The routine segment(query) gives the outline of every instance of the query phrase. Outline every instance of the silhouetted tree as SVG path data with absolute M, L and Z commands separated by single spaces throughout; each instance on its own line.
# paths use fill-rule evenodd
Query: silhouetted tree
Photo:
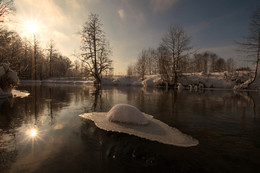
M 202 72 L 206 73 L 208 72 L 208 68 L 209 54 L 208 52 L 206 52 L 202 53 L 194 54 L 194 64 L 196 72 Z
M 165 46 L 160 45 L 158 48 L 158 65 L 159 73 L 164 83 L 168 84 L 171 83 L 171 76 L 173 76 L 171 67 L 172 65 L 170 53 L 167 48 L 163 47 Z
M 128 65 L 127 70 L 127 75 L 130 76 L 134 75 L 134 69 L 133 65 Z
M 185 52 L 191 49 L 190 45 L 189 47 L 190 41 L 190 37 L 188 37 L 184 30 L 181 26 L 171 26 L 168 31 L 162 39 L 162 44 L 160 45 L 164 47 L 170 52 L 171 60 L 171 69 L 173 76 L 171 76 L 171 83 L 176 84 L 178 83 L 178 74 L 180 73 L 181 69 L 181 61 L 185 56 Z
M 102 29 L 102 25 L 98 15 L 96 14 L 91 14 L 89 15 L 89 19 L 83 26 L 83 28 L 81 32 L 81 49 L 83 53 L 82 56 L 82 61 L 84 61 L 90 74 L 95 78 L 95 83 L 97 84 L 101 84 L 102 73 L 109 69 L 112 69 L 112 60 L 109 59 L 109 55 L 111 54 L 111 49 L 108 42 Z
M 260 5 L 254 13 L 253 13 L 250 24 L 249 25 L 249 30 L 250 32 L 248 36 L 246 37 L 244 42 L 237 42 L 239 45 L 242 51 L 246 53 L 249 58 L 254 58 L 255 66 L 254 74 L 251 80 L 246 87 L 247 87 L 252 84 L 255 80 L 257 76 L 259 63 L 260 57 L 259 58 L 260 54 Z
M 57 53 L 57 50 L 55 48 L 55 44 L 54 40 L 51 39 L 48 44 L 47 52 L 48 50 L 49 52 L 49 76 L 51 79 L 52 75 L 52 68 L 53 54 Z
M 148 55 L 146 50 L 143 50 L 140 54 L 136 64 L 136 71 L 137 73 L 141 78 L 143 80 L 145 75 L 147 74 L 148 64 Z
M 228 60 L 227 58 L 226 65 L 226 69 L 229 73 L 230 72 L 234 71 L 234 66 L 235 66 L 233 58 L 229 58 Z

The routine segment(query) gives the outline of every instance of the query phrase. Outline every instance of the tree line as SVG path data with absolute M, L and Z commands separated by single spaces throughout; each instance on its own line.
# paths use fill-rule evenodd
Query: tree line
M 13 30 L 11 30 L 7 27 L 5 19 L 8 14 L 15 12 L 14 1 L 12 0 L 0 0 L 0 65 L 3 63 L 8 63 L 12 69 L 16 71 L 20 79 L 28 79 L 39 80 L 56 77 L 85 77 L 89 75 L 89 72 L 86 65 L 78 60 L 72 62 L 70 58 L 61 54 L 57 48 L 55 44 L 54 40 L 50 39 L 46 46 L 41 43 L 38 35 L 34 35 L 33 42 L 21 37 L 20 34 Z
M 27 79 L 40 80 L 55 77 L 85 77 L 92 76 L 95 80 L 95 84 L 101 84 L 101 80 L 104 75 L 111 75 L 113 72 L 112 61 L 109 57 L 113 51 L 110 47 L 109 42 L 106 38 L 104 32 L 102 29 L 102 24 L 97 14 L 90 14 L 88 20 L 82 25 L 82 29 L 79 33 L 81 40 L 80 54 L 74 55 L 77 58 L 73 64 L 70 59 L 70 58 L 63 55 L 57 49 L 53 40 L 50 40 L 47 46 L 43 47 L 35 34 L 32 42 L 20 37 L 20 35 L 15 31 L 9 30 L 5 25 L 5 18 L 7 14 L 15 11 L 13 0 L 0 0 L 0 63 L 9 63 L 11 68 L 17 72 L 20 79 Z
M 174 63 L 173 59 L 168 51 L 164 47 L 160 47 L 156 49 L 151 48 L 142 50 L 137 59 L 137 62 L 134 64 L 130 64 L 127 68 L 127 75 L 130 76 L 134 75 L 139 76 L 143 79 L 145 75 L 150 75 L 161 74 L 167 82 L 171 82 L 171 75 L 174 79 L 179 73 L 192 73 L 201 72 L 205 74 L 215 72 L 222 72 L 226 71 L 231 72 L 235 69 L 235 64 L 233 58 L 230 58 L 226 60 L 219 56 L 214 52 L 206 51 L 201 53 L 187 54 L 178 59 L 176 63 L 179 64 L 174 67 Z
M 71 62 L 70 58 L 63 55 L 58 50 L 55 45 L 55 43 L 51 38 L 47 45 L 43 47 L 38 36 L 34 35 L 33 41 L 23 38 L 15 31 L 8 29 L 5 19 L 10 14 L 15 12 L 14 0 L 0 0 L 0 65 L 3 63 L 8 63 L 12 69 L 16 71 L 20 79 L 27 79 L 40 80 L 55 77 L 66 77 L 85 76 L 86 71 L 84 70 L 84 66 L 76 61 L 74 64 Z
M 36 37 L 32 43 L 26 39 L 21 38 L 17 32 L 8 30 L 8 29 L 2 26 L 0 29 L 0 63 L 9 63 L 11 68 L 16 71 L 20 79 L 33 79 L 40 80 L 52 77 L 60 77 L 69 76 L 67 77 L 79 75 L 70 59 L 67 57 L 62 55 L 55 47 L 55 43 L 51 40 L 45 48 L 41 46 L 40 42 Z
M 162 79 L 165 83 L 172 84 L 178 84 L 178 79 L 182 73 L 191 73 L 196 72 L 209 73 L 213 72 L 234 71 L 234 62 L 232 58 L 225 60 L 213 52 L 206 51 L 201 53 L 190 53 L 191 48 L 190 43 L 190 37 L 185 33 L 184 29 L 180 26 L 171 26 L 167 32 L 162 39 L 160 44 L 158 48 L 154 49 L 150 48 L 145 50 L 142 50 L 137 59 L 136 64 L 128 66 L 127 71 L 127 75 L 139 75 L 143 80 L 145 75 L 149 75 L 160 74 Z
M 154 49 L 151 48 L 142 50 L 139 55 L 136 63 L 128 66 L 127 71 L 127 76 L 136 75 L 143 79 L 147 75 L 159 74 L 164 83 L 168 85 L 176 85 L 178 82 L 180 76 L 184 73 L 202 72 L 203 73 L 222 72 L 226 71 L 231 72 L 233 71 L 235 66 L 234 61 L 232 58 L 226 60 L 216 54 L 216 53 L 207 51 L 199 53 L 192 53 L 190 43 L 191 38 L 187 34 L 181 26 L 176 25 L 174 26 L 170 26 L 168 30 L 162 38 L 158 48 Z M 255 67 L 251 82 L 249 84 L 253 83 L 255 81 L 257 74 L 260 57 L 260 7 L 258 7 L 251 17 L 251 21 L 249 25 L 249 35 L 241 42 L 235 42 L 241 52 L 245 53 L 245 57 L 250 59 L 253 58 L 253 62 L 255 63 Z

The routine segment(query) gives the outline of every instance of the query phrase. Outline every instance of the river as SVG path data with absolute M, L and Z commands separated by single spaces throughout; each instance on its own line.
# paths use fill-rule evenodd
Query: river
M 18 89 L 30 92 L 29 97 L 0 100 L 0 172 L 112 172 L 213 172 L 260 172 L 260 92 L 234 92 L 230 90 L 206 90 L 195 92 L 133 87 L 103 87 L 99 90 L 91 86 L 59 85 L 20 85 Z M 126 103 L 135 106 L 143 112 L 151 115 L 165 123 L 199 140 L 199 145 L 192 147 L 180 147 L 158 143 L 130 135 L 104 131 L 97 128 L 93 122 L 77 116 L 86 112 L 108 112 L 112 106 L 119 103 Z M 30 129 L 38 130 L 34 133 Z

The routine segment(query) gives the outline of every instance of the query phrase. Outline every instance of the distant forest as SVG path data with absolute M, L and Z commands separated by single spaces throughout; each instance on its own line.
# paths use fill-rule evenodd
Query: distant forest
M 0 0 L 0 64 L 5 63 L 9 63 L 11 68 L 16 71 L 20 79 L 33 79 L 40 80 L 48 78 L 57 77 L 83 77 L 88 76 L 88 72 L 81 61 L 77 60 L 73 63 L 70 58 L 65 56 L 56 48 L 54 40 L 50 39 L 49 43 L 44 47 L 36 33 L 32 42 L 26 39 L 21 37 L 16 31 L 8 29 L 7 24 L 5 20 L 6 16 L 12 13 L 15 13 L 15 9 L 13 0 Z

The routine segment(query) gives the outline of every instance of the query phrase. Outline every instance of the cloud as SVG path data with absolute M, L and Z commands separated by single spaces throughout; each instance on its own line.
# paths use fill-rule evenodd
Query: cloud
M 123 9 L 119 9 L 118 12 L 120 18 L 123 19 L 125 18 L 125 14 Z
M 164 11 L 172 7 L 178 0 L 150 0 L 150 5 L 154 12 L 157 12 Z

